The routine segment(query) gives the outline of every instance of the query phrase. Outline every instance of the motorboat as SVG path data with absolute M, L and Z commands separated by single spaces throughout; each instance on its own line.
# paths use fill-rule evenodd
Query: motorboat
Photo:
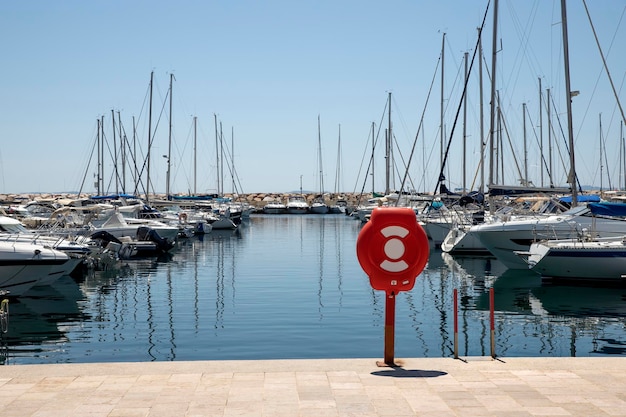
M 100 246 L 111 253 L 118 259 L 129 259 L 138 257 L 155 256 L 169 252 L 175 245 L 173 241 L 160 237 L 156 231 L 147 227 L 142 226 L 138 228 L 136 237 L 125 236 L 117 237 L 107 231 L 101 230 L 94 233 L 90 236 L 93 240 L 98 241 Z
M 286 206 L 287 212 L 289 214 L 305 214 L 309 213 L 310 206 L 302 195 L 291 195 L 288 199 Z
M 584 230 L 591 230 L 598 237 L 613 237 L 626 234 L 626 204 L 599 202 L 575 207 L 562 213 L 554 215 L 531 215 L 512 220 L 504 219 L 471 227 L 472 232 L 477 235 L 486 248 L 510 269 L 527 269 L 528 265 L 517 253 L 528 252 L 532 243 L 548 239 L 557 240 L 578 238 Z
M 532 244 L 527 252 L 520 252 L 516 254 L 526 261 L 529 268 L 547 278 L 598 281 L 609 281 L 626 283 L 626 235 L 617 237 L 595 238 L 590 234 L 586 233 L 580 238 L 538 241 Z
M 69 256 L 63 252 L 40 245 L 25 242 L 0 240 L 0 290 L 7 291 L 9 296 L 19 297 L 30 289 L 41 282 L 51 282 L 66 273 L 65 264 L 69 261 Z
M 29 243 L 39 245 L 66 253 L 69 257 L 68 263 L 67 261 L 60 270 L 63 274 L 69 274 L 75 270 L 93 251 L 94 247 L 89 237 L 80 235 L 72 236 L 67 236 L 63 233 L 55 234 L 55 231 L 46 229 L 34 231 L 26 228 L 22 222 L 16 219 L 6 216 L 0 216 L 0 241 Z M 42 280 L 36 285 L 49 285 L 51 281 Z
M 274 200 L 270 200 L 272 201 L 269 201 L 264 205 L 262 209 L 264 214 L 283 214 L 287 213 L 287 206 L 283 203 L 280 201 Z
M 147 227 L 155 231 L 161 238 L 165 238 L 171 242 L 175 242 L 180 229 L 176 226 L 169 225 L 157 220 L 151 219 L 147 219 L 127 218 L 118 212 L 114 212 L 101 226 L 91 228 L 91 234 L 100 231 L 106 231 L 117 238 L 124 237 L 136 238 L 139 227 Z

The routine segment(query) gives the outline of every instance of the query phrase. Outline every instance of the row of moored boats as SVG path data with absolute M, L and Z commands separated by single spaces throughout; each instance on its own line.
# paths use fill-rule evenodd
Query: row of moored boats
M 626 206 L 618 196 L 608 199 L 595 195 L 578 195 L 577 204 L 572 206 L 572 196 L 549 196 L 541 195 L 499 199 L 497 209 L 492 212 L 477 201 L 455 198 L 417 199 L 401 205 L 409 205 L 415 209 L 419 221 L 434 244 L 444 252 L 456 255 L 494 256 L 509 269 L 530 269 L 545 278 L 601 283 L 626 283 Z M 369 208 L 364 205 L 355 211 L 362 221 L 367 221 L 369 213 L 373 207 L 396 203 L 397 199 L 387 199 L 383 203 L 371 199 Z
M 84 272 L 84 268 L 105 269 L 113 266 L 118 262 L 134 258 L 166 254 L 174 247 L 177 239 L 207 233 L 221 229 L 233 230 L 238 228 L 242 219 L 252 211 L 250 207 L 226 200 L 203 202 L 157 202 L 150 204 L 132 196 L 114 195 L 108 196 L 70 200 L 40 200 L 2 206 L 0 210 L 0 293 L 10 297 L 19 297 L 35 286 L 49 285 L 61 276 Z

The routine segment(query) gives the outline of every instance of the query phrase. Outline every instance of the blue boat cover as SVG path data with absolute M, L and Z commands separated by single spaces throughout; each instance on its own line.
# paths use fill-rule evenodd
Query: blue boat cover
M 589 203 L 588 206 L 593 214 L 600 215 L 612 216 L 621 217 L 626 216 L 626 203 L 615 203 L 603 202 L 601 203 Z
M 96 200 L 102 200 L 107 199 L 107 200 L 111 199 L 128 198 L 132 198 L 132 199 L 136 198 L 136 196 L 129 194 L 114 194 L 110 195 L 92 196 L 89 198 Z
M 599 196 L 597 195 L 578 195 L 577 197 L 577 201 L 580 202 L 586 203 L 591 202 L 600 202 L 601 200 Z M 560 198 L 559 201 L 563 202 L 564 203 L 571 203 L 572 201 L 572 197 L 570 194 L 569 196 L 565 196 Z

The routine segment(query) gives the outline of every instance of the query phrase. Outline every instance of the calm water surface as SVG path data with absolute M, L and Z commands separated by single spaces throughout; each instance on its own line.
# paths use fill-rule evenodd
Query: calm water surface
M 296 358 L 383 358 L 384 350 L 385 293 L 373 290 L 356 257 L 356 240 L 362 224 L 342 215 L 254 215 L 235 232 L 215 231 L 203 237 L 182 240 L 168 258 L 128 262 L 115 271 L 90 273 L 81 283 L 65 276 L 52 287 L 33 289 L 29 296 L 11 302 L 7 333 L 2 334 L 1 360 L 4 364 Z M 622 355 L 626 353 L 626 290 L 547 285 L 529 271 L 507 271 L 496 259 L 451 257 L 431 248 L 430 261 L 412 291 L 398 294 L 396 306 L 395 357 L 453 357 L 453 290 L 459 289 L 459 355 L 464 356 L 490 356 L 489 289 L 495 290 L 496 350 L 497 356 L 575 356 Z

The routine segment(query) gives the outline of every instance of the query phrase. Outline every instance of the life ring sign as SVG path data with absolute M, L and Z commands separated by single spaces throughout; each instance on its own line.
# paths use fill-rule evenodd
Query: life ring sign
M 356 247 L 358 259 L 362 268 L 369 277 L 372 288 L 396 294 L 400 291 L 408 291 L 413 288 L 416 278 L 423 270 L 428 260 L 429 254 L 429 247 L 427 235 L 417 221 L 415 213 L 411 208 L 391 207 L 378 207 L 373 210 L 370 219 L 363 227 L 358 236 Z

